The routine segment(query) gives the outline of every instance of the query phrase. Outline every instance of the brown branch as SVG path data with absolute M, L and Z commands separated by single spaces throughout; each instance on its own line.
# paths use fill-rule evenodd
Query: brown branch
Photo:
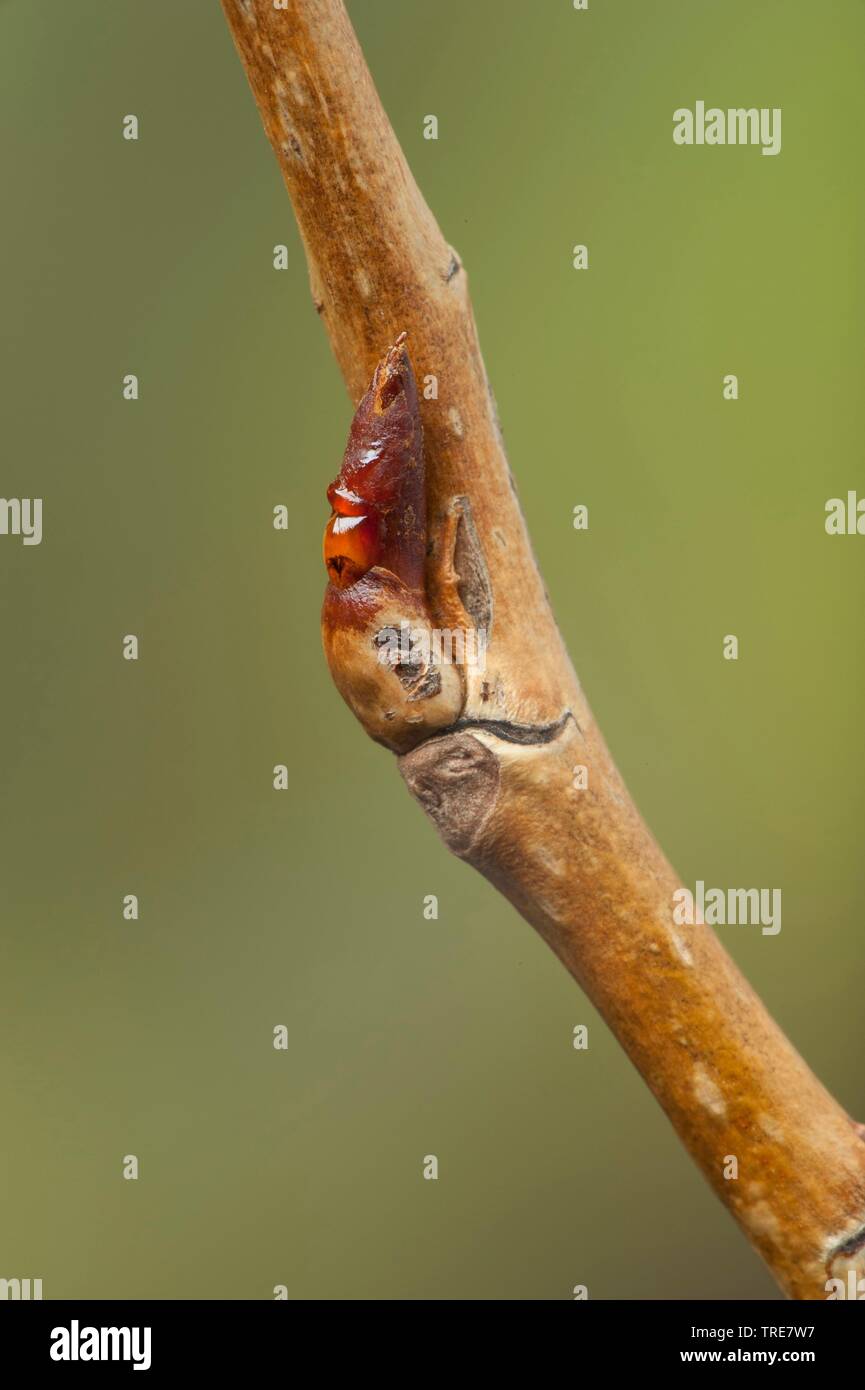
M 313 296 L 354 402 L 359 401 L 387 347 L 406 330 L 415 375 L 438 378 L 438 399 L 421 401 L 427 472 L 427 520 L 433 548 L 426 583 L 429 611 L 443 621 L 472 609 L 466 574 L 489 575 L 491 630 L 485 671 L 467 669 L 459 729 L 427 740 L 398 760 L 404 778 L 453 851 L 483 872 L 537 929 L 595 1003 L 672 1121 L 682 1141 L 790 1296 L 824 1299 L 827 1278 L 865 1272 L 865 1148 L 860 1133 L 787 1041 L 707 926 L 675 926 L 672 896 L 680 884 L 634 807 L 584 699 L 548 605 L 510 478 L 459 257 L 446 242 L 416 186 L 375 90 L 341 0 L 291 0 L 280 10 L 269 0 L 223 0 L 225 13 L 292 200 L 307 254 Z M 508 726 L 545 726 L 543 741 L 515 742 Z M 588 787 L 575 790 L 573 767 L 588 768 Z M 723 1176 L 730 1155 L 738 1161 L 738 1178 Z

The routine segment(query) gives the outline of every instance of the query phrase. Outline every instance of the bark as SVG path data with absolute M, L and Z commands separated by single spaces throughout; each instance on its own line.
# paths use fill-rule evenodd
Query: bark
M 865 1149 L 860 1132 L 787 1041 L 708 926 L 675 926 L 672 895 L 681 884 L 634 807 L 592 716 L 554 622 L 521 516 L 477 339 L 464 266 L 437 226 L 415 183 L 379 100 L 341 0 L 288 0 L 284 10 L 268 0 L 223 0 L 224 10 L 292 201 L 306 252 L 314 301 L 353 400 L 358 403 L 387 347 L 406 331 L 416 378 L 438 377 L 438 399 L 420 401 L 427 468 L 427 511 L 432 550 L 427 579 L 429 609 L 446 625 L 456 612 L 490 620 L 486 671 L 466 669 L 463 711 L 455 729 L 426 739 L 398 760 L 402 776 L 453 852 L 480 870 L 541 934 L 598 1008 L 668 1115 L 683 1143 L 789 1296 L 823 1299 L 828 1278 L 865 1273 Z M 574 788 L 575 765 L 588 768 L 588 788 Z M 738 1178 L 723 1177 L 730 1155 L 738 1161 Z

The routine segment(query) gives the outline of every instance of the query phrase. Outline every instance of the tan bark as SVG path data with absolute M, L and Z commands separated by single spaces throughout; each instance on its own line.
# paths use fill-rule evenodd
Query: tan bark
M 823 1299 L 827 1279 L 853 1269 L 865 1277 L 865 1148 L 860 1133 L 790 1045 L 708 927 L 673 925 L 673 893 L 681 884 L 642 821 L 605 747 L 562 643 L 534 560 L 507 464 L 471 311 L 465 271 L 422 199 L 379 100 L 341 0 L 290 0 L 283 11 L 267 0 L 223 0 L 224 10 L 292 200 L 305 247 L 313 297 L 354 402 L 365 392 L 376 364 L 399 333 L 406 330 L 416 377 L 438 377 L 438 400 L 422 401 L 433 555 L 427 582 L 430 607 L 446 625 L 452 600 L 444 538 L 457 531 L 455 570 L 463 573 L 462 603 L 468 608 L 466 548 L 490 578 L 492 617 L 486 671 L 470 671 L 460 731 L 429 739 L 398 760 L 404 778 L 453 851 L 483 872 L 537 929 L 594 1002 L 666 1111 L 685 1146 L 790 1296 Z M 516 743 L 488 729 L 462 727 L 477 721 L 554 728 L 540 742 Z M 573 767 L 588 767 L 588 789 L 574 789 Z M 738 1160 L 738 1180 L 723 1178 L 728 1155 Z M 466 498 L 473 522 L 458 520 Z

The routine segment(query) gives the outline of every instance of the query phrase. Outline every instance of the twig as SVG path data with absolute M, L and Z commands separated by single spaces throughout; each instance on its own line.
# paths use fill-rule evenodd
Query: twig
M 379 100 L 341 0 L 289 0 L 283 10 L 268 0 L 222 0 L 263 121 L 288 186 L 307 254 L 313 297 L 354 402 L 359 401 L 387 347 L 405 330 L 417 381 L 437 378 L 438 396 L 420 400 L 427 470 L 427 522 L 434 549 L 426 580 L 426 603 L 439 620 L 486 611 L 491 625 L 485 671 L 465 668 L 462 711 L 455 731 L 424 739 L 399 760 L 403 777 L 453 851 L 483 872 L 537 929 L 595 1003 L 672 1121 L 682 1141 L 790 1296 L 824 1299 L 827 1279 L 865 1273 L 865 1148 L 860 1133 L 792 1048 L 707 926 L 675 926 L 672 898 L 680 883 L 638 815 L 587 706 L 546 600 L 509 474 L 459 257 L 444 239 L 416 186 Z M 575 788 L 574 765 L 588 768 L 588 786 Z

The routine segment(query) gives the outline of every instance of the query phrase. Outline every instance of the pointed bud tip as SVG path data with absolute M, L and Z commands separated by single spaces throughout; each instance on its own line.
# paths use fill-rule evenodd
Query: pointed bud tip
M 411 363 L 405 346 L 408 335 L 404 329 L 399 335 L 377 366 L 372 383 L 378 411 L 383 413 L 401 393 L 406 393 L 408 384 L 414 381 Z

